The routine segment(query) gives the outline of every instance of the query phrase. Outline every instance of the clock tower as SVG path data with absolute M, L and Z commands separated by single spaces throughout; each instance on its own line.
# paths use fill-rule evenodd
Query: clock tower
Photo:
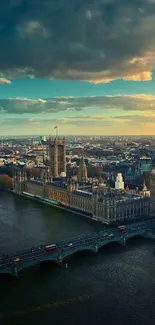
M 151 167 L 150 180 L 150 213 L 152 217 L 155 217 L 155 158 L 154 156 Z

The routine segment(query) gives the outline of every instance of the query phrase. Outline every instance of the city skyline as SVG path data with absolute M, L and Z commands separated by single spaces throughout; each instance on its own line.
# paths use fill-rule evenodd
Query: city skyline
M 2 4 L 0 16 L 1 20 L 0 33 L 1 48 L 0 59 L 0 136 L 13 135 L 27 135 L 54 134 L 53 127 L 57 124 L 62 135 L 153 135 L 155 127 L 155 37 L 154 32 L 155 4 L 154 0 L 119 0 L 95 0 L 90 3 L 86 0 L 72 1 L 67 0 L 53 1 L 37 1 L 37 5 L 32 1 L 14 0 Z

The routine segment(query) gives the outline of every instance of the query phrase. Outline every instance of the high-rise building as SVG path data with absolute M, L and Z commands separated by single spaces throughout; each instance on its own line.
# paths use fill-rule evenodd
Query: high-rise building
M 150 210 L 151 216 L 153 216 L 154 218 L 155 214 L 155 156 L 152 162 L 151 168 L 150 179 Z
M 50 139 L 49 140 L 49 153 L 50 169 L 50 173 L 51 177 L 59 177 L 62 172 L 65 173 L 66 173 L 66 142 L 65 138 L 61 139 L 57 137 L 54 140 Z
M 41 144 L 47 141 L 47 140 L 46 136 L 39 136 L 39 140 L 40 144 Z
M 84 158 L 82 157 L 81 159 L 79 168 L 78 173 L 78 180 L 80 184 L 84 184 L 87 183 L 88 179 L 87 173 L 87 169 Z

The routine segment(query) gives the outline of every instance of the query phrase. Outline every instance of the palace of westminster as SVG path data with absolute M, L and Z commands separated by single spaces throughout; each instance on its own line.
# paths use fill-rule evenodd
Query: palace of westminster
M 67 179 L 66 174 L 66 143 L 65 139 L 60 139 L 57 137 L 53 140 L 49 138 L 49 168 L 43 170 L 42 177 L 40 180 L 28 179 L 27 174 L 25 169 L 20 170 L 14 175 L 13 182 L 13 191 L 18 194 L 25 192 L 38 197 L 48 199 L 52 202 L 57 202 L 60 206 L 69 210 L 83 215 L 106 224 L 112 224 L 116 222 L 123 222 L 126 220 L 133 220 L 144 217 L 150 217 L 155 215 L 155 159 L 152 163 L 150 178 L 150 191 L 147 190 L 145 183 L 142 191 L 138 193 L 124 189 L 124 183 L 121 174 L 118 173 L 115 184 L 115 188 L 109 188 L 100 177 L 98 185 L 90 184 L 87 175 L 87 169 L 84 158 L 82 156 L 77 175 Z

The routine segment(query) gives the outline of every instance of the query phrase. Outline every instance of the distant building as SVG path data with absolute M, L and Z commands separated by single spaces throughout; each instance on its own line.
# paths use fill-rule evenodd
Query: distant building
M 39 141 L 41 145 L 42 143 L 47 141 L 47 137 L 45 136 L 39 136 Z
M 116 178 L 115 187 L 116 190 L 124 190 L 124 185 L 123 178 L 121 173 L 118 173 Z

